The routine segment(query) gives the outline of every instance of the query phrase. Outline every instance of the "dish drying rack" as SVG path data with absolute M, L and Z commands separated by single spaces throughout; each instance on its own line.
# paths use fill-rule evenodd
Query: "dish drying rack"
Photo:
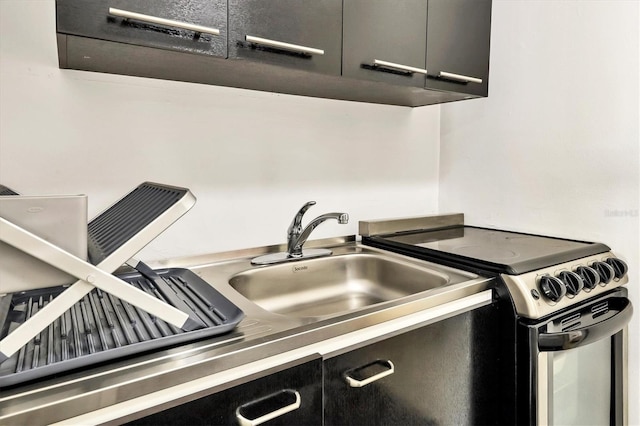
M 244 313 L 211 286 L 191 271 L 179 268 L 156 271 L 132 257 L 195 204 L 195 198 L 188 189 L 145 182 L 88 223 L 89 258 L 86 262 L 0 216 L 0 240 L 77 278 L 72 285 L 22 291 L 0 297 L 0 385 L 7 386 L 141 352 L 228 332 L 242 320 Z M 135 268 L 137 272 L 114 276 L 113 272 L 125 263 Z M 0 185 L 2 195 L 17 195 L 14 191 Z

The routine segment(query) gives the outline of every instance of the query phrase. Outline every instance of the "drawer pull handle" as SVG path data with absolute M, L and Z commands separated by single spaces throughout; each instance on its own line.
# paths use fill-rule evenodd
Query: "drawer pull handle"
M 350 387 L 362 387 L 392 374 L 394 373 L 394 365 L 389 359 L 384 361 L 377 361 L 362 368 L 375 364 L 380 364 L 387 365 L 388 369 L 379 373 L 369 377 L 363 380 L 359 380 L 352 377 L 347 372 L 345 378 Z M 351 370 L 352 372 L 356 370 Z
M 438 75 L 438 77 L 453 80 L 459 81 L 467 83 L 471 82 L 481 84 L 484 80 L 474 77 L 457 74 L 442 71 Z
M 412 73 L 427 74 L 427 70 L 425 69 L 395 63 L 376 59 L 373 62 L 374 67 L 381 67 L 390 68 L 407 72 Z
M 242 405 L 236 409 L 236 417 L 240 425 L 241 426 L 256 426 L 276 418 L 299 408 L 301 404 L 301 399 L 300 395 L 297 391 L 289 390 L 282 390 L 282 391 L 269 395 L 249 403 Z M 289 400 L 293 398 L 294 401 L 280 408 L 265 414 L 263 414 L 255 418 L 247 418 L 243 412 L 264 402 L 271 399 L 278 402 L 284 399 Z
M 194 24 L 162 18 L 138 13 L 114 8 L 109 8 L 109 14 L 115 16 L 121 17 L 125 19 L 130 19 L 145 22 L 166 26 L 178 28 L 193 31 L 199 33 L 203 33 L 215 35 L 219 35 L 221 30 Z
M 300 45 L 292 44 L 274 40 L 258 37 L 249 35 L 245 35 L 245 40 L 250 43 L 256 44 L 279 49 L 284 50 L 295 52 L 303 54 L 314 55 L 324 55 L 324 50 L 319 49 Z

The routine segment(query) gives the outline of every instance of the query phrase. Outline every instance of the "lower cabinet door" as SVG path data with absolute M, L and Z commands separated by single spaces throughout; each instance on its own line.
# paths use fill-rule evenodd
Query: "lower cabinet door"
M 473 370 L 479 355 L 475 353 L 473 332 L 478 313 L 472 311 L 325 360 L 325 425 L 472 425 L 485 420 L 477 417 L 478 396 L 488 392 L 480 390 L 488 383 L 478 383 L 481 376 Z M 483 357 L 492 356 L 487 352 Z
M 312 425 L 322 425 L 322 359 L 318 357 L 305 362 L 231 388 L 142 418 L 129 423 L 133 425 Z

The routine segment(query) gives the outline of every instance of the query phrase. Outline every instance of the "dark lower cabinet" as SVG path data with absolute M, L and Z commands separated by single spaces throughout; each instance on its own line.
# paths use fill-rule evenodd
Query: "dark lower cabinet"
M 266 376 L 236 386 L 133 421 L 127 424 L 134 425 L 239 425 L 245 424 L 286 425 L 322 425 L 322 360 L 319 355 L 312 359 L 306 358 L 302 364 L 291 366 L 284 366 L 280 372 L 265 372 Z M 261 421 L 273 416 L 271 420 Z
M 176 400 L 173 406 L 154 413 L 152 409 L 143 417 L 128 423 L 134 425 L 325 425 L 329 426 L 348 425 L 399 425 L 502 425 L 515 424 L 515 366 L 513 362 L 513 347 L 507 343 L 514 330 L 510 301 L 506 299 L 482 307 L 333 356 L 315 355 L 266 372 L 260 377 L 191 401 Z
M 496 307 L 487 306 L 324 360 L 325 425 L 452 425 L 513 424 L 514 419 L 513 399 L 513 369 L 506 363 L 502 369 L 499 359 L 509 351 L 498 344 L 501 332 Z

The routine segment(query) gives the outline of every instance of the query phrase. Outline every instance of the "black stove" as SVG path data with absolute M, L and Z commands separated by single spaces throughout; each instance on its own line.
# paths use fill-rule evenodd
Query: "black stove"
M 529 318 L 542 318 L 620 286 L 627 282 L 627 265 L 613 255 L 605 244 L 544 236 L 496 229 L 477 227 L 460 224 L 441 228 L 421 229 L 363 236 L 363 243 L 372 246 L 488 276 L 496 276 L 505 284 L 519 316 Z
M 486 366 L 495 369 L 494 379 L 500 378 L 506 391 L 499 396 L 505 400 L 506 420 L 502 423 L 535 425 L 548 424 L 623 424 L 626 417 L 627 345 L 626 329 L 633 312 L 625 285 L 629 281 L 626 262 L 616 257 L 605 244 L 463 225 L 461 215 L 448 215 L 367 224 L 364 229 L 373 231 L 363 235 L 363 243 L 410 256 L 495 278 L 494 321 L 478 325 L 478 330 L 490 328 L 491 332 L 485 336 Z M 510 407 L 515 407 L 515 419 L 506 418 L 512 415 Z M 592 400 L 588 395 L 599 395 Z

